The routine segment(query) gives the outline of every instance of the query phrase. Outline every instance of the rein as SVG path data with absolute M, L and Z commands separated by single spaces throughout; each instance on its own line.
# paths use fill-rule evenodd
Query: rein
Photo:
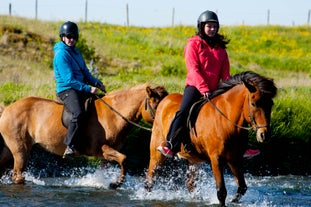
M 207 97 L 208 102 L 213 106 L 216 110 L 217 111 L 226 119 L 229 121 L 235 126 L 242 129 L 250 131 L 249 130 L 254 129 L 251 127 L 246 127 L 240 126 L 235 123 L 232 122 L 218 107 Z M 250 115 L 251 122 L 253 122 L 256 126 L 256 131 L 258 128 L 262 128 L 260 127 L 258 127 L 255 122 L 253 117 L 251 116 Z
M 152 131 L 152 129 L 150 128 L 145 127 L 138 124 L 132 121 L 125 117 L 119 112 L 106 102 L 97 95 L 95 93 L 96 98 L 100 100 L 103 103 L 111 110 L 121 117 L 122 119 L 131 124 L 137 127 L 144 129 L 148 131 Z M 147 105 L 150 106 L 150 104 Z M 147 102 L 147 99 L 146 100 Z

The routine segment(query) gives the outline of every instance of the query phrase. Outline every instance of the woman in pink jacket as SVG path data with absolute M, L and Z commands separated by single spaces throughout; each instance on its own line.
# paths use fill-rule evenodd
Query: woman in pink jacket
M 185 61 L 187 70 L 186 82 L 183 96 L 180 107 L 175 116 L 171 124 L 166 140 L 166 146 L 159 146 L 157 149 L 164 155 L 168 157 L 172 157 L 179 151 L 181 142 L 186 134 L 188 134 L 186 124 L 186 120 L 190 109 L 193 104 L 203 97 L 206 98 L 210 95 L 210 93 L 216 89 L 220 81 L 226 80 L 230 78 L 230 67 L 228 55 L 226 51 L 226 45 L 230 42 L 224 36 L 218 33 L 219 29 L 219 22 L 216 13 L 207 10 L 198 17 L 197 24 L 197 34 L 194 36 L 188 39 L 184 52 Z

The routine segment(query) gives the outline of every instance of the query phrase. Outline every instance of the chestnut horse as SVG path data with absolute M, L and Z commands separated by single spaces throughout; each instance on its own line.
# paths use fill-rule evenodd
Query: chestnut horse
M 236 180 L 238 187 L 233 202 L 237 202 L 245 193 L 247 189 L 242 168 L 243 159 L 243 155 L 246 150 L 248 141 L 248 129 L 254 129 L 258 142 L 263 142 L 268 140 L 270 136 L 270 118 L 273 102 L 272 98 L 276 95 L 277 90 L 272 79 L 268 79 L 253 72 L 243 72 L 232 77 L 228 80 L 220 84 L 218 90 L 214 91 L 209 101 L 205 101 L 197 115 L 196 120 L 189 134 L 193 147 L 193 151 L 187 151 L 182 143 L 178 157 L 188 160 L 189 173 L 186 185 L 191 192 L 194 186 L 196 171 L 199 162 L 210 161 L 216 184 L 217 196 L 221 207 L 225 205 L 225 200 L 227 195 L 227 191 L 225 185 L 223 172 L 225 164 L 228 164 Z M 182 94 L 170 94 L 162 100 L 158 106 L 153 124 L 150 147 L 150 161 L 145 183 L 146 190 L 151 190 L 154 183 L 153 178 L 157 169 L 159 169 L 165 158 L 156 148 L 160 145 L 164 145 L 167 134 L 172 120 L 181 103 Z M 252 127 L 246 127 L 249 123 Z
M 154 114 L 158 104 L 168 93 L 162 86 L 156 86 L 152 87 L 147 84 L 143 84 L 132 88 L 122 89 L 108 93 L 102 99 L 96 99 L 88 112 L 84 134 L 75 144 L 78 155 L 95 156 L 110 161 L 116 161 L 121 167 L 119 177 L 115 183 L 111 183 L 111 187 L 118 187 L 124 180 L 125 171 L 124 162 L 127 156 L 117 151 L 123 146 L 126 136 L 130 129 L 133 123 L 137 122 L 142 118 L 147 122 L 152 123 Z M 63 142 L 65 138 L 67 130 L 63 125 L 61 120 L 63 105 L 52 100 L 36 97 L 28 97 L 17 101 L 5 108 L 0 118 L 0 132 L 3 138 L 4 146 L 0 146 L 0 170 L 13 156 L 14 160 L 14 166 L 12 174 L 12 181 L 17 184 L 25 182 L 22 173 L 26 166 L 33 145 L 38 144 L 48 151 L 61 156 L 64 152 L 66 147 Z

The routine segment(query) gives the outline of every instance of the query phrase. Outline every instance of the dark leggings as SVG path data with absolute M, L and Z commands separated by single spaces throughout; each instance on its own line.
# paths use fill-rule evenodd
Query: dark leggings
M 191 106 L 196 102 L 203 96 L 201 94 L 195 87 L 191 86 L 186 86 L 184 90 L 184 92 L 180 107 L 178 111 L 176 113 L 174 119 L 173 118 L 166 140 L 168 141 L 167 142 L 166 146 L 171 149 L 174 153 L 180 151 L 180 145 L 182 141 L 189 132 L 187 129 L 186 122 Z
M 84 103 L 87 97 L 84 93 L 76 91 L 72 89 L 70 89 L 57 94 L 59 98 L 63 101 L 64 105 L 72 114 L 72 118 L 68 126 L 67 136 L 66 137 L 64 141 L 64 142 L 67 146 L 72 145 L 74 145 L 74 143 L 78 138 L 81 133 L 81 127 L 85 114 Z

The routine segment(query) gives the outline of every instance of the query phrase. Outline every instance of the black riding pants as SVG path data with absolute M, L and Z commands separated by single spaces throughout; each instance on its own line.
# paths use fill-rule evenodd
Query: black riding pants
M 74 145 L 74 143 L 78 138 L 81 133 L 82 124 L 85 113 L 84 103 L 87 97 L 86 94 L 72 89 L 70 89 L 57 94 L 59 98 L 63 101 L 65 107 L 71 112 L 72 116 L 71 120 L 68 126 L 67 135 L 64 141 L 64 142 L 67 146 L 72 145 Z
M 190 108 L 196 102 L 203 96 L 201 94 L 195 87 L 191 86 L 186 86 L 184 90 L 184 92 L 180 107 L 172 121 L 166 140 L 167 140 L 167 142 L 166 146 L 171 149 L 174 153 L 178 152 L 180 149 L 180 145 L 183 139 L 188 133 L 186 123 Z

